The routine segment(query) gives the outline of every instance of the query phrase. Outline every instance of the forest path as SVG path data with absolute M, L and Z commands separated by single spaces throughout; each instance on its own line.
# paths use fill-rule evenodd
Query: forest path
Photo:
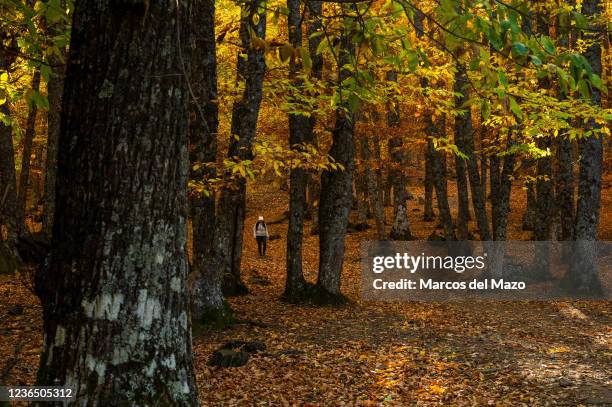
M 335 308 L 291 305 L 279 300 L 284 286 L 286 221 L 271 226 L 271 234 L 281 234 L 281 239 L 270 242 L 268 258 L 258 258 L 251 228 L 260 213 L 268 219 L 280 216 L 287 208 L 286 194 L 269 187 L 258 186 L 256 191 L 249 191 L 245 237 L 243 279 L 251 291 L 247 296 L 229 299 L 238 319 L 245 321 L 218 332 L 208 332 L 193 339 L 196 371 L 202 406 L 247 405 L 386 405 L 526 405 L 612 405 L 612 307 L 610 303 L 556 302 L 392 303 L 362 302 L 359 296 L 360 271 L 359 246 L 361 241 L 374 238 L 374 230 L 348 234 L 342 289 L 351 301 L 349 305 Z M 5 383 L 26 385 L 34 383 L 42 337 L 41 309 L 38 301 L 18 277 L 0 276 L 0 373 Z M 254 356 L 244 367 L 220 369 L 207 364 L 212 351 L 230 339 L 259 340 L 266 342 L 267 351 Z M 310 236 L 308 224 L 303 253 L 306 278 L 316 280 L 318 243 L 316 236 Z M 420 221 L 421 212 L 410 212 L 414 230 L 421 239 L 431 232 L 432 224 Z M 610 218 L 610 214 L 602 214 L 602 219 Z
M 385 303 L 363 302 L 359 296 L 360 272 L 360 241 L 375 239 L 373 230 L 348 234 L 342 288 L 352 304 L 342 307 L 299 306 L 279 301 L 284 288 L 287 221 L 271 226 L 270 234 L 281 234 L 281 239 L 270 242 L 267 258 L 258 258 L 250 228 L 260 214 L 269 219 L 279 218 L 287 208 L 287 195 L 271 186 L 259 186 L 249 194 L 243 257 L 243 277 L 251 294 L 229 300 L 239 319 L 252 322 L 235 325 L 222 332 L 214 332 L 194 339 L 194 345 L 201 396 L 206 405 L 290 405 L 299 400 L 301 405 L 555 405 L 612 405 L 612 307 L 611 303 L 561 302 Z M 213 349 L 230 339 L 259 340 L 267 343 L 268 351 L 253 357 L 244 367 L 224 369 L 209 367 L 207 361 Z M 304 244 L 304 273 L 309 281 L 315 282 L 318 263 L 318 237 L 311 236 L 308 222 Z M 413 230 L 420 239 L 429 236 L 434 225 L 421 220 L 422 211 L 410 211 Z M 422 197 L 422 189 L 413 188 L 413 195 Z M 411 209 L 422 206 L 411 200 Z M 520 227 L 512 232 L 519 239 Z M 520 216 L 520 208 L 513 216 Z

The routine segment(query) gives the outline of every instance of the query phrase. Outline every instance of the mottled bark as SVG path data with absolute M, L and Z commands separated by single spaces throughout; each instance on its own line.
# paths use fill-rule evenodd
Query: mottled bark
M 244 90 L 241 98 L 233 103 L 232 113 L 231 134 L 238 137 L 231 137 L 228 154 L 229 158 L 240 160 L 249 160 L 253 158 L 252 147 L 254 141 L 262 96 L 263 81 L 266 68 L 264 54 L 264 49 L 258 47 L 251 39 L 251 33 L 260 38 L 264 38 L 266 30 L 266 13 L 259 13 L 260 0 L 253 0 L 244 6 L 243 17 L 240 24 L 240 36 L 242 48 L 239 54 L 245 54 L 246 58 L 238 54 L 237 71 L 237 81 L 244 82 Z M 227 186 L 221 189 L 219 203 L 217 211 L 217 223 L 215 243 L 215 262 L 221 269 L 224 277 L 223 286 L 223 292 L 227 295 L 235 295 L 245 293 L 246 289 L 240 278 L 242 243 L 246 203 L 246 180 L 240 178 L 235 185 Z
M 580 167 L 578 179 L 578 200 L 575 219 L 574 237 L 577 242 L 570 270 L 566 275 L 564 283 L 570 289 L 574 291 L 594 294 L 598 294 L 603 290 L 598 274 L 596 246 L 593 242 L 598 239 L 598 229 L 600 217 L 602 168 L 603 160 L 603 137 L 599 135 L 591 135 L 590 137 L 580 140 Z M 594 31 L 588 34 L 583 33 L 583 37 L 593 37 L 601 28 L 598 18 L 602 11 L 602 5 L 600 0 L 585 0 L 582 5 L 583 14 L 594 19 L 591 27 Z M 592 69 L 594 74 L 601 75 L 602 69 L 601 52 L 601 43 L 596 40 L 590 42 L 584 54 Z M 601 92 L 593 86 L 591 97 L 591 103 L 601 106 Z M 600 125 L 591 119 L 587 125 L 590 129 L 598 129 Z
M 303 168 L 293 168 L 290 174 L 290 182 L 289 217 L 287 233 L 287 249 L 286 262 L 287 272 L 284 296 L 288 299 L 296 299 L 302 296 L 306 287 L 306 283 L 302 268 L 302 249 L 303 231 L 307 197 L 307 184 L 308 176 Z M 300 150 L 300 145 L 313 142 L 313 135 L 314 121 L 305 115 L 289 114 L 289 143 L 292 149 Z M 300 0 L 287 0 L 289 43 L 296 49 L 302 46 L 302 14 L 300 8 Z M 290 76 L 295 79 L 300 67 L 294 55 L 290 57 Z M 293 79 L 294 85 L 299 90 L 303 84 L 300 80 Z
M 32 152 L 33 142 L 35 136 L 38 107 L 36 103 L 31 102 L 29 106 L 29 110 L 26 123 L 26 127 L 23 139 L 21 168 L 19 177 L 18 192 L 18 202 L 17 219 L 20 236 L 28 232 L 25 221 L 27 200 L 29 188 L 30 160 Z M 37 93 L 40 89 L 41 74 L 39 69 L 36 69 L 32 75 L 31 90 Z
M 192 0 L 192 18 L 190 43 L 192 56 L 191 68 L 191 83 L 194 97 L 191 101 L 189 127 L 190 157 L 190 178 L 196 180 L 215 176 L 214 164 L 216 159 L 218 122 L 216 49 L 215 40 L 215 9 L 214 0 Z M 214 194 L 207 195 L 201 192 L 195 191 L 190 196 L 190 213 L 192 221 L 193 266 L 194 276 L 191 287 L 192 317 L 195 321 L 216 324 L 222 323 L 229 315 L 222 293 L 222 272 L 214 263 L 215 209 L 215 199 Z
M 187 132 L 189 49 L 189 2 L 159 0 L 146 4 L 83 0 L 75 4 L 70 51 L 62 111 L 61 135 L 59 141 L 56 207 L 52 249 L 47 266 L 38 276 L 36 288 L 43 306 L 44 338 L 37 385 L 65 385 L 74 389 L 74 405 L 154 405 L 197 406 L 198 402 L 191 348 L 191 333 L 188 302 L 186 238 L 188 161 Z
M 355 154 L 354 135 L 354 115 L 350 110 L 347 98 L 348 94 L 342 82 L 352 74 L 344 65 L 349 63 L 350 57 L 354 52 L 351 36 L 344 33 L 340 40 L 340 44 L 338 90 L 341 102 L 336 114 L 336 121 L 332 136 L 333 140 L 329 155 L 344 167 L 344 171 L 324 171 L 321 176 L 321 197 L 319 210 L 320 230 L 319 245 L 320 249 L 319 270 L 317 285 L 323 293 L 336 298 L 340 295 L 340 278 L 343 265 L 345 246 L 345 238 L 352 197 L 352 176 L 355 164 L 354 159 Z

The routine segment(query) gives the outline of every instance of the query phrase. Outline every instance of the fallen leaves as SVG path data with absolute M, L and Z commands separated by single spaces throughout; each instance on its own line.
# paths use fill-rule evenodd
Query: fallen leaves
M 345 262 L 341 288 L 353 303 L 343 307 L 317 307 L 288 304 L 280 300 L 285 278 L 285 239 L 269 243 L 269 258 L 259 259 L 249 228 L 259 213 L 270 219 L 286 211 L 286 197 L 277 190 L 258 189 L 249 193 L 243 265 L 244 279 L 252 293 L 229 300 L 238 320 L 245 321 L 220 332 L 208 332 L 194 338 L 194 358 L 200 401 L 203 406 L 328 406 L 485 406 L 585 405 L 609 402 L 612 372 L 612 307 L 609 302 L 542 303 L 538 302 L 503 303 L 499 302 L 448 303 L 389 303 L 361 302 L 359 292 L 360 262 Z M 23 343 L 7 383 L 33 384 L 36 374 L 39 349 L 42 341 L 40 311 L 36 298 L 15 279 L 0 277 L 0 371 L 12 359 L 17 343 Z M 212 352 L 231 340 L 265 342 L 266 350 L 252 354 L 245 366 L 230 368 L 208 366 Z M 311 236 L 307 225 L 304 246 L 304 274 L 309 281 L 315 281 L 318 261 L 317 236 Z M 348 235 L 346 259 L 359 258 L 359 242 L 374 238 L 374 229 Z M 271 226 L 271 233 L 286 236 L 285 221 Z M 413 224 L 421 226 L 420 214 L 414 214 Z M 427 233 L 415 226 L 415 233 Z M 19 316 L 16 306 L 24 310 Z

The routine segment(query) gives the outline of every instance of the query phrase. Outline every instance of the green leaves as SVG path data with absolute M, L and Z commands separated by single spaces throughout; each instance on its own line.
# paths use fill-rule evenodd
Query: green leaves
M 551 38 L 547 36 L 542 36 L 540 40 L 542 45 L 542 47 L 547 53 L 551 54 L 555 54 L 556 49 L 554 44 Z
M 521 42 L 516 41 L 513 45 L 512 48 L 513 56 L 518 57 L 522 57 L 528 54 L 529 50 L 526 45 Z
M 484 99 L 481 99 L 480 104 L 481 116 L 483 120 L 483 121 L 488 119 L 490 115 L 491 111 L 491 106 L 488 100 Z
M 522 119 L 523 115 L 522 111 L 515 98 L 509 95 L 508 100 L 509 98 L 509 103 L 510 109 L 515 116 L 520 119 Z

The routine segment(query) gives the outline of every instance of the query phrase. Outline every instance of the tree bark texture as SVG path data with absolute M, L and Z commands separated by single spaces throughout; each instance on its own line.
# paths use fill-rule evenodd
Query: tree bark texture
M 188 156 L 187 130 L 189 54 L 188 50 L 189 2 L 157 0 L 146 3 L 83 0 L 76 3 L 62 112 L 61 134 L 59 141 L 56 207 L 51 254 L 46 268 L 38 275 L 36 288 L 43 304 L 44 338 L 37 381 L 39 385 L 65 385 L 73 388 L 76 399 L 69 405 L 154 405 L 197 406 L 198 402 L 191 348 L 191 330 L 188 304 L 186 243 Z
M 565 278 L 565 285 L 578 292 L 597 293 L 603 291 L 598 275 L 596 245 L 592 242 L 598 240 L 598 229 L 600 217 L 602 169 L 603 159 L 603 135 L 591 135 L 590 137 L 580 140 L 580 167 L 578 179 L 578 200 L 575 218 L 574 237 L 577 242 L 572 265 Z M 591 66 L 594 74 L 601 75 L 602 71 L 601 51 L 601 43 L 593 40 L 583 54 Z M 582 5 L 583 13 L 588 17 L 598 18 L 602 11 L 602 5 L 600 0 L 585 0 Z M 601 106 L 601 92 L 593 86 L 592 90 L 591 103 Z M 601 28 L 598 23 L 594 23 L 591 27 L 596 34 Z M 599 125 L 592 120 L 588 124 L 590 128 L 596 129 Z
M 231 137 L 228 158 L 240 160 L 252 160 L 252 150 L 263 92 L 263 81 L 266 67 L 263 49 L 258 48 L 251 38 L 251 33 L 260 38 L 264 38 L 266 30 L 266 18 L 265 13 L 259 13 L 260 0 L 253 0 L 247 4 L 240 25 L 241 53 L 247 56 L 238 55 L 237 72 L 237 81 L 244 81 L 244 90 L 241 99 L 234 102 L 232 113 L 231 133 L 238 138 Z M 241 179 L 234 185 L 228 186 L 221 189 L 217 214 L 217 222 L 215 244 L 215 261 L 222 271 L 224 277 L 223 290 L 226 295 L 235 295 L 245 293 L 246 289 L 240 278 L 242 243 L 246 203 L 246 180 Z
M 336 112 L 336 121 L 332 136 L 333 140 L 329 155 L 344 167 L 344 171 L 323 171 L 321 178 L 321 195 L 319 211 L 319 227 L 320 231 L 319 244 L 320 249 L 319 270 L 317 285 L 323 292 L 333 296 L 340 296 L 340 278 L 343 265 L 345 246 L 345 238 L 352 198 L 352 176 L 355 164 L 354 159 L 355 155 L 354 134 L 355 128 L 354 115 L 350 110 L 342 82 L 351 75 L 350 71 L 343 66 L 349 63 L 354 50 L 350 35 L 344 34 L 340 40 L 339 74 L 338 85 L 342 104 Z
M 192 18 L 190 43 L 192 56 L 191 71 L 192 90 L 195 98 L 191 100 L 189 128 L 190 156 L 190 177 L 195 180 L 215 176 L 214 164 L 216 159 L 218 122 L 216 48 L 215 37 L 215 9 L 214 0 L 192 0 Z M 191 287 L 192 305 L 192 318 L 197 321 L 208 322 L 224 313 L 226 307 L 222 292 L 222 272 L 214 263 L 215 209 L 215 198 L 213 193 L 207 196 L 203 193 L 195 192 L 190 196 L 190 212 L 192 221 L 193 263 L 194 279 Z M 200 166 L 194 168 L 194 163 Z

